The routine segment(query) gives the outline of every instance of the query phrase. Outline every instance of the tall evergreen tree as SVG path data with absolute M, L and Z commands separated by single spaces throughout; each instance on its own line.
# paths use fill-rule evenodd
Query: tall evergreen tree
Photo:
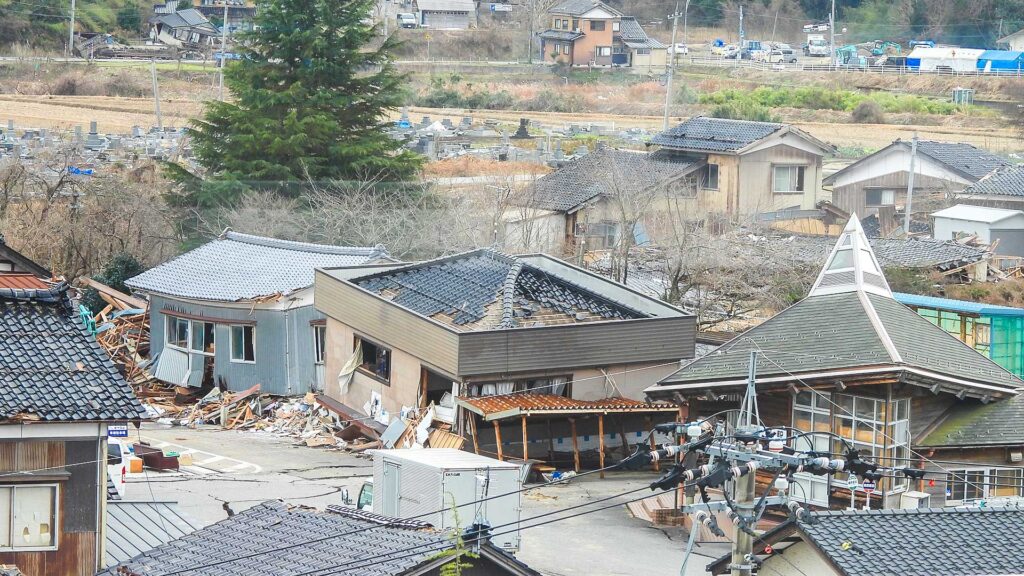
M 230 63 L 225 70 L 225 83 L 234 101 L 210 103 L 203 118 L 194 122 L 192 136 L 197 157 L 216 182 L 243 182 L 255 187 L 277 187 L 280 191 L 298 190 L 304 180 L 407 179 L 417 171 L 420 161 L 384 132 L 386 112 L 400 105 L 402 76 L 395 72 L 390 58 L 391 40 L 374 49 L 380 40 L 374 29 L 361 21 L 368 16 L 375 0 L 268 0 L 261 3 L 255 30 L 240 37 L 241 59 Z M 220 186 L 219 190 L 233 190 L 237 186 Z

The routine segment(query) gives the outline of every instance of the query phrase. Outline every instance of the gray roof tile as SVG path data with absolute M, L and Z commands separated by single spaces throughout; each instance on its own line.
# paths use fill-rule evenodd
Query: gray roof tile
M 487 326 L 507 328 L 530 322 L 529 316 L 539 307 L 571 317 L 581 314 L 602 319 L 642 318 L 646 315 L 604 298 L 590 291 L 524 263 L 516 258 L 488 249 L 480 249 L 468 253 L 404 267 L 359 278 L 353 281 L 364 290 L 387 297 L 393 302 L 426 317 L 442 314 L 449 316 L 455 325 L 468 327 L 484 319 L 489 309 L 498 304 L 502 306 L 500 326 Z
M 761 378 L 870 366 L 911 366 L 970 381 L 1013 389 L 1024 384 L 1015 376 L 895 300 L 874 294 L 866 295 L 903 360 L 901 364 L 893 361 L 856 292 L 843 293 L 808 297 L 727 343 L 711 354 L 695 360 L 663 380 L 658 384 L 711 384 L 715 382 L 742 380 L 747 376 L 749 353 L 753 350 L 764 350 L 758 361 L 757 374 Z M 657 397 L 656 386 L 648 390 Z
M 585 35 L 579 32 L 556 30 L 551 29 L 545 31 L 540 34 L 540 37 L 548 40 L 569 41 L 573 41 L 584 36 Z
M 448 534 L 415 527 L 387 526 L 381 523 L 390 519 L 350 514 L 343 509 L 331 508 L 323 512 L 301 507 L 290 508 L 282 502 L 268 501 L 226 519 L 160 546 L 119 564 L 140 576 L 153 576 L 186 569 L 191 576 L 247 576 L 289 574 L 320 569 L 323 576 L 383 576 L 400 574 L 445 550 L 452 540 Z M 215 566 L 199 567 L 231 557 L 255 554 L 288 545 L 295 547 Z M 97 576 L 116 576 L 118 567 L 110 567 Z M 308 541 L 333 535 L 337 536 L 314 544 Z M 371 564 L 359 559 L 382 556 Z
M 784 128 L 785 124 L 753 121 L 700 117 L 694 117 L 655 136 L 650 143 L 670 149 L 716 152 L 735 152 Z
M 0 290 L 0 379 L 4 381 L 3 392 L 0 396 L 0 420 L 23 414 L 35 414 L 44 422 L 138 420 L 144 412 L 133 392 L 91 334 L 85 328 L 67 296 L 65 284 L 50 290 Z
M 957 143 L 930 141 L 918 141 L 918 152 L 928 156 L 975 179 L 979 179 L 998 169 L 1013 165 L 1010 161 L 1002 157 L 990 153 L 967 143 Z
M 613 14 L 619 14 L 619 12 L 609 6 L 598 0 L 565 0 L 549 9 L 548 12 L 554 14 L 560 14 L 581 15 L 591 10 L 596 7 L 600 7 Z
M 994 171 L 963 191 L 963 195 L 970 195 L 975 194 L 979 195 L 1012 196 L 1019 197 L 1024 195 L 1024 166 L 1008 166 Z
M 619 33 L 623 41 L 640 41 L 649 40 L 648 36 L 639 23 L 634 17 L 622 17 L 620 20 L 620 31 Z
M 545 175 L 516 198 L 516 202 L 528 207 L 562 212 L 570 211 L 601 195 L 613 195 L 619 192 L 638 192 L 687 174 L 704 164 L 703 159 L 662 152 L 648 153 L 608 148 L 604 148 L 572 160 L 555 172 Z
M 175 502 L 132 502 L 119 500 L 113 501 L 108 500 L 106 509 L 105 568 L 125 561 L 193 532 L 201 527 L 196 521 L 183 515 Z
M 132 289 L 179 297 L 218 301 L 236 301 L 298 290 L 312 285 L 316 268 L 358 265 L 388 257 L 383 247 L 340 247 L 288 241 L 249 235 L 228 231 L 219 238 L 157 266 L 124 282 Z
M 963 447 L 1024 445 L 1024 394 L 1009 399 L 985 404 L 973 399 L 965 399 L 952 409 L 941 425 L 916 444 L 922 446 Z
M 959 266 L 982 260 L 988 255 L 986 249 L 948 241 L 914 238 L 909 239 L 869 238 L 869 242 L 882 268 L 896 267 L 917 268 L 943 268 L 947 266 Z M 773 250 L 786 254 L 796 260 L 816 264 L 823 264 L 831 250 L 834 240 L 828 237 L 791 236 L 764 239 L 763 241 L 772 245 Z

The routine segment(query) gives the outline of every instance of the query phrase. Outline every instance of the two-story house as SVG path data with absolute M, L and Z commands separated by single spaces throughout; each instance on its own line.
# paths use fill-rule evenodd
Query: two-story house
M 850 219 L 807 297 L 762 324 L 728 342 L 713 353 L 693 361 L 646 391 L 651 398 L 677 401 L 686 408 L 691 419 L 738 407 L 736 392 L 746 387 L 752 358 L 761 416 L 766 426 L 785 426 L 811 433 L 799 441 L 798 449 L 845 453 L 850 447 L 881 466 L 923 468 L 929 476 L 915 481 L 904 474 L 891 474 L 880 480 L 875 494 L 856 493 L 857 506 L 897 508 L 906 495 L 913 507 L 941 506 L 997 495 L 1006 497 L 1024 495 L 1024 479 L 1011 462 L 1020 462 L 1024 442 L 1018 426 L 1022 380 L 895 299 L 856 217 Z M 844 474 L 817 476 L 799 473 L 794 497 L 822 507 L 847 507 L 852 502 Z M 963 466 L 950 463 L 967 459 L 975 463 L 968 474 Z
M 822 157 L 833 147 L 798 129 L 785 124 L 695 117 L 656 136 L 652 141 L 653 153 L 604 148 L 570 161 L 556 171 L 539 178 L 514 197 L 502 217 L 506 247 L 517 250 L 543 251 L 555 254 L 575 254 L 617 246 L 624 234 L 633 234 L 640 243 L 645 237 L 657 241 L 666 222 L 703 220 L 711 216 L 723 216 L 734 219 L 788 208 L 813 209 L 820 198 Z M 636 221 L 633 231 L 622 227 Z
M 667 46 L 656 40 L 649 38 L 635 18 L 625 16 L 617 10 L 598 0 L 564 0 L 547 11 L 551 26 L 539 35 L 545 62 L 568 64 L 572 66 L 632 66 L 645 71 L 655 68 L 664 69 L 667 61 Z
M 68 297 L 66 284 L 52 285 L 18 275 L 11 277 L 0 274 L 0 455 L 0 564 L 14 564 L 27 576 L 91 576 L 103 566 L 104 553 L 108 426 L 117 425 L 126 433 L 128 423 L 138 423 L 145 412 L 130 388 L 85 326 Z
M 464 400 L 500 434 L 493 407 L 503 405 L 516 416 L 515 433 L 506 431 L 505 438 L 520 438 L 527 428 L 514 409 L 552 413 L 563 418 L 572 411 L 595 422 L 600 414 L 622 414 L 621 426 L 634 432 L 643 428 L 625 416 L 659 412 L 674 416 L 674 406 L 651 406 L 638 402 L 643 390 L 677 368 L 680 359 L 694 357 L 695 320 L 681 310 L 607 279 L 545 255 L 510 256 L 487 248 L 416 264 L 369 269 L 341 268 L 317 270 L 314 303 L 327 317 L 326 395 L 345 405 L 378 415 L 385 411 L 393 417 L 405 410 L 425 407 L 430 403 L 453 409 L 455 399 Z M 469 431 L 478 447 L 495 441 L 471 434 L 475 426 L 454 416 L 456 431 Z M 533 438 L 544 438 L 552 432 L 539 421 L 530 431 Z M 554 436 L 567 437 L 560 425 Z M 487 406 L 473 402 L 486 396 Z
M 150 370 L 157 379 L 174 385 L 200 387 L 219 383 L 231 390 L 245 390 L 259 383 L 263 392 L 282 395 L 294 395 L 322 389 L 325 333 L 324 316 L 313 309 L 313 274 L 317 267 L 356 265 L 389 259 L 383 247 L 344 247 L 295 242 L 225 231 L 216 239 L 125 281 L 126 286 L 148 297 L 151 335 L 150 354 L 156 365 Z

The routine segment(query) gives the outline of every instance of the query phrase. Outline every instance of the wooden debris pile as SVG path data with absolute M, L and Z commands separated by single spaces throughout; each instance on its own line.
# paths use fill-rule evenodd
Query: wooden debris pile
M 98 342 L 108 354 L 115 365 L 128 382 L 137 388 L 152 386 L 153 381 L 145 369 L 150 343 L 150 334 L 148 316 L 148 303 L 144 301 L 114 289 L 90 278 L 84 277 L 79 279 L 79 285 L 95 290 L 99 297 L 108 304 L 94 316 L 84 306 L 80 308 L 81 315 L 87 326 L 95 335 Z

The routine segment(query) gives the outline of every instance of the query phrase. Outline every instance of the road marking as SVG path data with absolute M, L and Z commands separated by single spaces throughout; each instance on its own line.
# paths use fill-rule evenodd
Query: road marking
M 205 466 L 212 463 L 221 461 L 227 457 L 221 456 L 214 456 L 214 457 L 201 461 L 197 461 L 194 459 L 195 464 L 202 466 Z M 195 454 L 196 452 L 192 453 Z
M 230 457 L 171 442 L 148 438 L 142 438 L 153 446 L 159 448 L 171 448 L 180 454 L 190 454 L 193 458 L 194 466 L 183 466 L 182 469 L 194 474 L 203 475 L 222 473 L 245 473 L 258 474 L 262 472 L 262 467 L 256 464 Z

